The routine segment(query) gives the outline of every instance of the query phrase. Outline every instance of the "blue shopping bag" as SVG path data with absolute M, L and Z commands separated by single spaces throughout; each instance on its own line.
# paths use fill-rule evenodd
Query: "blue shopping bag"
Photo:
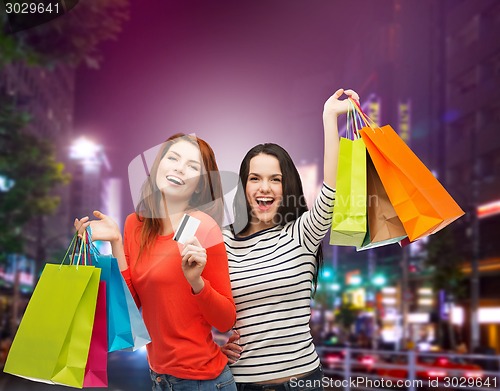
M 151 342 L 151 339 L 142 317 L 130 292 L 124 279 L 122 277 L 122 284 L 124 289 L 130 321 L 134 344 L 133 346 L 124 350 L 134 351 L 146 345 Z
M 134 348 L 134 341 L 125 292 L 129 293 L 128 288 L 125 290 L 123 284 L 123 278 L 120 272 L 116 258 L 109 255 L 100 254 L 93 249 L 91 253 L 92 264 L 101 269 L 101 280 L 106 282 L 106 296 L 108 328 L 108 352 L 130 348 Z

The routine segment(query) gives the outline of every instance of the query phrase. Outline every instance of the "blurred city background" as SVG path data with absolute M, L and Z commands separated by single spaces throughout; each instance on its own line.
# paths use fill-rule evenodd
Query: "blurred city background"
M 490 355 L 495 362 L 481 366 L 496 371 L 500 349 L 500 122 L 500 2 L 493 0 L 378 0 L 253 1 L 81 0 L 68 14 L 36 27 L 10 34 L 5 11 L 0 4 L 0 307 L 0 368 L 44 263 L 60 261 L 71 239 L 73 219 L 99 209 L 123 224 L 125 216 L 133 211 L 127 166 L 136 157 L 176 132 L 195 133 L 212 144 L 220 169 L 236 173 L 246 151 L 257 143 L 276 142 L 288 150 L 299 168 L 309 202 L 314 198 L 322 182 L 322 114 L 323 102 L 339 87 L 357 90 L 365 110 L 377 124 L 391 124 L 466 211 L 466 215 L 441 232 L 402 248 L 398 244 L 359 252 L 353 248 L 324 245 L 325 263 L 313 304 L 311 325 L 317 347 L 331 346 L 390 351 L 424 351 L 464 353 L 466 362 L 482 364 L 470 354 Z M 146 358 L 143 351 L 110 356 L 110 390 L 149 389 Z M 21 380 L 0 372 L 0 390 L 44 390 L 46 386 Z

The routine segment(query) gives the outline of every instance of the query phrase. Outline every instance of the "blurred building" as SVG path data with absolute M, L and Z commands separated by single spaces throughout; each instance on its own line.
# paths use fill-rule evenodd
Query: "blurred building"
M 32 118 L 27 130 L 40 138 L 49 139 L 55 147 L 56 159 L 67 164 L 68 160 L 67 153 L 72 134 L 74 95 L 74 71 L 69 68 L 58 66 L 51 70 L 27 65 L 20 63 L 7 65 L 0 73 L 0 90 L 13 97 L 16 104 L 20 111 L 28 112 Z M 68 244 L 69 224 L 70 196 L 68 186 L 55 190 L 60 199 L 60 206 L 53 215 L 38 217 L 24 227 L 23 234 L 25 238 L 24 254 L 10 254 L 7 259 L 7 263 L 1 266 L 0 275 L 0 308 L 2 312 L 2 337 L 7 338 L 12 335 L 23 312 L 37 279 L 37 273 L 46 261 L 53 261 Z
M 437 92 L 439 86 L 432 83 L 431 71 L 434 59 L 421 53 L 435 53 L 440 51 L 440 41 L 433 38 L 433 1 L 410 2 L 394 0 L 376 10 L 376 19 L 360 42 L 353 43 L 353 49 L 349 54 L 352 67 L 344 72 L 344 78 L 351 80 L 358 88 L 365 111 L 378 125 L 390 125 L 431 170 L 437 170 L 433 157 L 435 148 L 433 137 L 434 113 L 430 100 Z M 401 347 L 403 339 L 417 339 L 421 332 L 419 324 L 425 317 L 428 324 L 431 317 L 432 307 L 428 305 L 419 306 L 410 304 L 417 301 L 417 290 L 426 284 L 425 280 L 414 281 L 418 273 L 419 264 L 425 254 L 417 243 L 402 249 L 397 243 L 379 248 L 358 252 L 352 247 L 339 248 L 338 275 L 347 275 L 353 270 L 359 270 L 366 283 L 362 289 L 367 290 L 366 308 L 374 312 L 380 328 L 377 333 L 388 346 Z M 374 276 L 383 276 L 386 281 L 385 287 L 375 285 Z
M 71 168 L 73 175 L 71 186 L 71 198 L 73 218 L 76 217 L 91 216 L 93 210 L 102 208 L 101 201 L 101 195 L 104 189 L 103 184 L 103 179 L 109 176 L 111 168 L 102 146 L 84 137 L 80 137 L 71 144 L 69 157 L 72 159 Z
M 374 14 L 374 22 L 361 42 L 353 42 L 352 49 L 346 55 L 346 69 L 337 69 L 335 77 L 355 86 L 361 97 L 365 112 L 380 125 L 390 124 L 448 190 L 465 211 L 465 215 L 450 226 L 464 261 L 463 269 L 469 281 L 479 281 L 468 285 L 467 297 L 450 305 L 461 306 L 463 314 L 460 334 L 471 347 L 471 307 L 477 306 L 480 340 L 473 344 L 489 345 L 500 351 L 500 319 L 482 315 L 490 309 L 500 309 L 500 295 L 494 284 L 500 273 L 500 242 L 496 237 L 500 229 L 500 92 L 500 33 L 500 4 L 493 0 L 478 3 L 471 0 L 434 1 L 430 0 L 414 1 L 393 0 L 380 6 Z M 342 278 L 358 269 L 366 282 L 364 289 L 373 290 L 372 277 L 377 274 L 386 276 L 388 286 L 395 287 L 396 293 L 389 308 L 373 303 L 373 295 L 367 294 L 367 308 L 380 307 L 379 315 L 386 317 L 386 329 L 379 332 L 394 341 L 401 337 L 417 340 L 423 336 L 434 337 L 441 307 L 439 293 L 431 290 L 430 271 L 425 267 L 426 247 L 424 241 L 418 241 L 405 249 L 392 245 L 361 252 L 349 247 L 340 247 L 332 263 L 333 251 L 325 245 L 326 260 L 335 266 L 336 281 L 346 285 Z M 301 91 L 328 82 L 329 72 L 301 78 Z M 301 122 L 308 120 L 303 109 Z
M 58 66 L 51 70 L 37 67 L 29 67 L 23 64 L 12 64 L 5 67 L 0 75 L 0 88 L 13 98 L 20 111 L 28 112 L 32 118 L 27 130 L 53 143 L 57 160 L 65 164 L 65 171 L 72 175 L 71 185 L 58 188 L 55 192 L 60 198 L 60 205 L 53 215 L 40 217 L 26 225 L 23 233 L 26 240 L 23 254 L 10 254 L 5 265 L 0 265 L 0 308 L 3 315 L 1 321 L 4 336 L 12 335 L 26 305 L 39 273 L 45 262 L 61 261 L 73 232 L 73 219 L 77 216 L 89 215 L 94 209 L 99 209 L 108 214 L 121 225 L 121 181 L 111 176 L 111 168 L 102 149 L 96 155 L 78 156 L 76 160 L 70 156 L 71 147 L 75 145 L 73 125 L 74 95 L 74 71 L 68 67 Z M 101 248 L 105 252 L 110 252 L 110 248 Z
M 456 223 L 458 243 L 465 257 L 464 270 L 470 278 L 471 299 L 463 302 L 465 310 L 465 326 L 469 328 L 470 308 L 477 310 L 481 326 L 479 343 L 483 346 L 488 345 L 500 352 L 500 294 L 496 286 L 500 273 L 500 243 L 497 236 L 500 231 L 500 208 L 494 205 L 500 200 L 500 136 L 498 132 L 500 125 L 500 42 L 500 4 L 493 0 L 478 2 L 468 1 L 449 1 L 444 9 L 437 10 L 444 15 L 444 24 L 438 27 L 444 30 L 444 50 L 441 57 L 443 63 L 436 69 L 444 86 L 440 102 L 442 126 L 438 134 L 443 134 L 438 150 L 441 168 L 447 186 L 467 212 L 467 216 Z M 495 309 L 498 317 L 485 317 L 480 315 L 489 309 Z M 473 297 L 475 289 L 477 298 Z
M 5 67 L 0 76 L 0 87 L 8 94 L 14 97 L 19 109 L 30 113 L 32 119 L 27 129 L 41 138 L 48 139 L 54 144 L 57 160 L 68 164 L 68 148 L 72 137 L 73 127 L 74 93 L 74 70 L 67 67 L 59 66 L 51 69 L 29 66 L 22 63 L 15 63 Z M 68 230 L 69 196 L 69 187 L 61 187 L 56 194 L 62 199 L 60 205 L 55 215 L 45 217 L 35 224 L 28 224 L 25 229 L 25 236 L 27 240 L 25 248 L 31 258 L 37 259 L 37 243 L 43 241 L 46 255 L 50 257 L 54 250 L 58 250 L 66 244 Z
M 70 151 L 71 164 L 73 176 L 71 186 L 71 205 L 72 217 L 70 215 L 71 225 L 75 217 L 81 218 L 88 215 L 93 220 L 93 211 L 98 210 L 112 218 L 120 226 L 122 226 L 122 216 L 121 212 L 122 206 L 122 183 L 119 178 L 113 177 L 111 167 L 105 152 L 104 147 L 84 137 L 80 137 L 79 139 L 75 140 L 71 146 Z M 102 253 L 111 253 L 111 249 L 108 242 L 96 242 L 95 244 Z
M 456 245 L 464 259 L 463 271 L 467 273 L 469 284 L 466 298 L 461 298 L 459 304 L 464 310 L 461 337 L 466 339 L 469 346 L 490 346 L 500 351 L 500 293 L 494 287 L 500 273 L 500 242 L 495 238 L 500 230 L 500 208 L 495 202 L 500 200 L 500 94 L 500 42 L 497 38 L 500 32 L 500 4 L 493 0 L 477 3 L 471 0 L 434 2 L 429 1 L 410 2 L 394 0 L 385 25 L 380 25 L 380 34 L 367 38 L 365 58 L 359 59 L 375 72 L 369 80 L 367 90 L 377 96 L 377 114 L 380 124 L 391 124 L 444 185 L 467 213 L 449 227 L 456 236 Z M 423 299 L 419 294 L 430 286 L 430 277 L 421 260 L 425 257 L 425 245 L 418 249 L 420 240 L 406 250 L 390 246 L 375 251 L 378 269 L 391 265 L 401 273 L 389 272 L 399 278 L 401 315 L 406 320 L 407 338 L 418 338 L 422 329 L 418 325 L 436 321 L 436 311 L 440 312 L 438 292 L 433 292 L 431 297 Z M 479 339 L 474 341 L 471 321 L 474 308 L 478 314 Z M 489 309 L 498 309 L 499 318 L 481 316 Z M 349 249 L 343 252 L 350 258 Z

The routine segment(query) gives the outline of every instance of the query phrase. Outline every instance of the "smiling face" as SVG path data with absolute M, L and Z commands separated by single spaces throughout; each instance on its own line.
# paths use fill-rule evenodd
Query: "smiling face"
M 168 150 L 161 160 L 159 164 L 156 176 L 156 184 L 165 197 L 171 201 L 176 200 L 176 201 L 189 202 L 199 183 L 202 169 L 202 164 L 201 155 L 198 147 L 189 142 L 184 140 L 180 140 L 170 146 Z
M 263 229 L 269 228 L 277 224 L 274 219 L 282 202 L 283 196 L 282 173 L 278 159 L 271 155 L 261 153 L 255 156 L 250 160 L 249 169 L 249 173 L 245 189 L 246 198 L 251 210 L 250 215 L 250 222 L 249 233 L 257 232 Z

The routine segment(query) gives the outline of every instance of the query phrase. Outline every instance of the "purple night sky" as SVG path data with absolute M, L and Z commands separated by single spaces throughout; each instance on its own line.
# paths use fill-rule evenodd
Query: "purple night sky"
M 104 145 L 116 175 L 125 178 L 129 162 L 141 152 L 161 142 L 175 132 L 195 133 L 209 142 L 215 150 L 220 168 L 237 172 L 241 159 L 249 148 L 261 142 L 275 142 L 286 148 L 297 163 L 304 161 L 321 161 L 323 136 L 321 115 L 323 103 L 337 87 L 354 88 L 363 97 L 363 84 L 369 75 L 356 75 L 351 52 L 360 48 L 359 41 L 368 32 L 367 27 L 382 23 L 391 1 L 361 1 L 354 2 L 329 0 L 299 1 L 189 1 L 146 0 L 132 2 L 130 17 L 117 41 L 109 42 L 102 46 L 104 60 L 99 70 L 79 69 L 76 91 L 75 135 L 86 134 Z M 125 207 L 130 210 L 129 199 L 124 198 Z

